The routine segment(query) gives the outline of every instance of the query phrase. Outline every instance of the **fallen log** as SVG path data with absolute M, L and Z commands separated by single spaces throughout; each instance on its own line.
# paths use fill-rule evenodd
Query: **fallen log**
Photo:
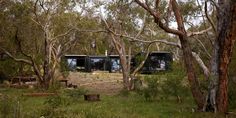
M 54 93 L 25 93 L 21 94 L 24 96 L 37 97 L 41 97 L 52 96 L 56 96 L 58 94 Z

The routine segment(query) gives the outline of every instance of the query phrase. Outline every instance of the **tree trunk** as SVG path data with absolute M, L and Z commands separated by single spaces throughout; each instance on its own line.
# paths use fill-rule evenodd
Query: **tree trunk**
M 185 65 L 187 72 L 188 79 L 190 86 L 191 91 L 194 99 L 198 106 L 198 109 L 202 109 L 204 105 L 204 97 L 199 85 L 199 83 L 197 79 L 194 71 L 195 71 L 193 62 L 193 58 L 189 42 L 187 40 L 187 35 L 186 37 L 184 36 L 179 36 L 179 37 L 181 44 L 183 53 L 183 57 L 185 64 Z
M 194 65 L 193 62 L 194 59 L 192 53 L 191 47 L 188 40 L 187 33 L 184 26 L 184 22 L 182 14 L 181 15 L 180 10 L 178 4 L 176 0 L 172 0 L 171 2 L 172 6 L 176 21 L 177 21 L 178 31 L 183 32 L 180 34 L 178 34 L 180 42 L 182 47 L 181 46 L 183 53 L 183 57 L 185 65 L 187 72 L 188 79 L 190 86 L 191 91 L 194 99 L 197 105 L 198 105 L 198 109 L 202 109 L 204 105 L 204 97 L 199 85 L 199 83 L 196 76 L 195 71 Z
M 206 100 L 206 104 L 208 104 L 208 107 L 213 108 L 215 112 L 223 112 L 223 113 L 227 112 L 228 108 L 228 67 L 232 56 L 232 52 L 236 38 L 236 2 L 231 1 L 227 0 L 229 1 L 219 1 L 219 10 L 217 16 L 218 21 L 217 28 L 218 35 L 216 41 L 215 39 L 214 52 L 211 68 L 211 82 L 209 86 L 209 92 Z
M 124 54 L 120 55 L 121 66 L 122 68 L 123 79 L 124 89 L 129 90 L 130 90 L 130 84 L 129 77 L 129 73 L 127 65 L 128 63 L 127 62 L 126 55 L 122 55 Z
M 220 48 L 219 53 L 220 58 L 219 69 L 219 89 L 217 93 L 217 107 L 219 112 L 227 112 L 228 108 L 228 68 L 232 54 L 233 49 L 235 40 L 236 40 L 236 2 L 232 0 L 231 1 L 229 0 L 222 4 L 222 8 L 219 14 L 218 15 L 218 28 L 221 30 L 218 30 L 219 35 L 217 40 L 221 43 L 219 43 Z

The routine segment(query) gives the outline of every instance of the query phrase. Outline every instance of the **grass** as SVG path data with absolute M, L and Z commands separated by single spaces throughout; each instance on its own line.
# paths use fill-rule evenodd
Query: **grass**
M 129 93 L 127 96 L 119 95 L 101 95 L 101 101 L 95 102 L 88 102 L 83 100 L 83 97 L 76 96 L 76 98 L 73 98 L 67 94 L 65 90 L 60 90 L 59 96 L 53 97 L 30 97 L 22 96 L 23 93 L 28 92 L 33 92 L 33 90 L 23 89 L 17 89 L 1 88 L 0 93 L 7 95 L 12 102 L 7 105 L 13 106 L 12 109 L 7 110 L 14 110 L 16 105 L 19 100 L 20 108 L 19 118 L 38 118 L 42 116 L 46 116 L 54 118 L 115 118 L 204 118 L 212 118 L 216 116 L 216 115 L 211 113 L 193 112 L 193 110 L 195 107 L 192 98 L 188 97 L 184 98 L 182 103 L 177 103 L 175 99 L 170 97 L 169 99 L 163 99 L 160 97 L 151 102 L 145 101 L 146 100 L 133 92 Z M 16 112 L 12 112 L 8 116 L 10 118 L 14 116 L 11 114 Z M 4 106 L 1 104 L 0 109 L 1 107 L 1 112 Z M 3 103 L 3 99 L 1 99 L 1 103 Z M 221 115 L 217 115 L 217 117 L 221 117 Z M 0 117 L 3 116 L 1 113 Z

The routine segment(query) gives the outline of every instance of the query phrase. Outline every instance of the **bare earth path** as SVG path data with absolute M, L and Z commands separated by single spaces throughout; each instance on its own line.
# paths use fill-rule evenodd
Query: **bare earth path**
M 122 74 L 120 73 L 111 73 L 99 71 L 91 73 L 71 72 L 70 73 L 68 77 L 69 79 L 69 84 L 71 83 L 74 85 L 78 85 L 76 86 L 84 88 L 88 90 L 92 93 L 106 94 L 110 95 L 111 94 L 115 94 L 119 92 L 122 88 L 123 87 L 122 82 Z

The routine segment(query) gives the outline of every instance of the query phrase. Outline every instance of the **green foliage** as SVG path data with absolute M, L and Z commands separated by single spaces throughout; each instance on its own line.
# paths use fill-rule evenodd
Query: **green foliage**
M 66 78 L 68 77 L 69 73 L 70 70 L 67 62 L 66 59 L 62 59 L 62 61 L 60 63 L 60 69 L 63 77 Z
M 127 97 L 130 95 L 130 91 L 126 89 L 122 89 L 119 94 L 120 96 Z
M 45 117 L 51 118 L 58 117 L 62 117 L 67 114 L 67 113 L 66 109 L 61 109 L 61 107 L 65 107 L 69 105 L 70 105 L 70 103 L 67 97 L 62 95 L 57 95 L 59 96 L 52 96 L 46 99 L 44 103 L 45 106 L 44 107 L 41 112 L 41 115 Z
M 156 102 L 157 101 L 149 102 L 144 102 L 140 96 L 136 94 L 131 94 L 127 97 L 107 95 L 102 95 L 102 100 L 98 102 L 88 102 L 83 100 L 83 98 L 79 98 L 78 101 L 71 101 L 66 92 L 58 93 L 61 98 L 56 98 L 59 96 L 54 96 L 55 98 L 51 97 L 23 97 L 21 94 L 29 91 L 27 89 L 23 90 L 13 89 L 4 89 L 0 88 L 0 93 L 7 94 L 9 95 L 6 100 L 12 101 L 6 108 L 12 107 L 16 105 L 17 101 L 15 98 L 16 96 L 20 102 L 21 113 L 20 118 L 38 118 L 42 117 L 49 118 L 173 118 L 171 117 L 178 118 L 212 118 L 216 115 L 214 113 L 196 112 L 192 112 L 192 108 L 194 107 L 194 103 L 192 97 L 187 96 L 183 98 L 184 102 L 181 104 L 176 104 L 175 100 L 169 99 L 164 99 L 160 101 Z M 6 118 L 14 118 L 13 114 L 6 116 Z M 0 109 L 5 103 L 2 101 L 0 101 Z M 3 112 L 0 112 L 0 118 L 5 118 L 1 116 Z M 50 105 L 54 106 L 54 109 L 50 108 Z M 14 109 L 10 109 L 11 113 L 13 113 Z M 233 115 L 229 114 L 229 117 L 234 117 Z M 230 109 L 231 112 L 236 109 Z M 54 103 L 48 103 L 49 101 Z
M 173 66 L 173 71 L 169 72 L 165 74 L 165 78 L 166 78 L 163 82 L 162 86 L 161 87 L 163 94 L 166 97 L 176 97 L 179 103 L 180 101 L 181 103 L 181 97 L 183 97 L 187 95 L 188 94 L 188 90 L 187 87 L 188 89 L 187 83 L 183 83 L 186 81 L 184 81 L 186 74 L 184 70 L 181 66 L 180 64 L 176 63 L 174 63 Z
M 19 64 L 16 63 L 12 60 L 7 59 L 3 61 L 0 61 L 0 68 L 2 76 L 8 77 L 6 76 L 12 76 L 17 75 L 17 71 L 18 73 L 19 71 L 18 67 L 19 69 Z
M 18 118 L 22 115 L 21 114 L 20 100 L 17 98 L 4 95 L 5 96 L 0 96 L 1 97 L 0 100 L 0 117 L 3 118 L 11 118 L 13 117 Z
M 74 99 L 72 100 L 77 101 L 80 97 L 81 99 L 81 95 L 82 96 L 88 92 L 88 90 L 81 88 L 78 89 L 68 90 L 65 91 L 65 94 L 70 97 L 70 99 Z
M 14 111 L 13 109 L 14 107 L 13 101 L 6 96 L 2 96 L 4 97 L 1 97 L 0 108 L 0 116 L 4 118 L 9 117 L 11 117 Z
M 52 82 L 48 89 L 48 91 L 55 92 L 56 92 L 60 91 L 62 87 L 61 83 L 57 80 L 55 80 L 54 78 L 53 83 Z M 40 89 L 42 89 L 41 87 Z
M 137 93 L 140 95 L 142 95 L 145 99 L 147 101 L 153 101 L 156 97 L 159 91 L 158 87 L 159 85 L 158 80 L 159 80 L 158 76 L 145 76 L 144 81 L 144 83 L 147 85 L 143 87 L 137 89 Z
M 236 107 L 236 100 L 235 102 L 236 98 L 236 92 L 235 85 L 236 87 L 236 82 L 235 82 L 231 80 L 229 80 L 229 88 L 228 86 L 229 94 L 229 106 L 233 109 L 235 109 Z

